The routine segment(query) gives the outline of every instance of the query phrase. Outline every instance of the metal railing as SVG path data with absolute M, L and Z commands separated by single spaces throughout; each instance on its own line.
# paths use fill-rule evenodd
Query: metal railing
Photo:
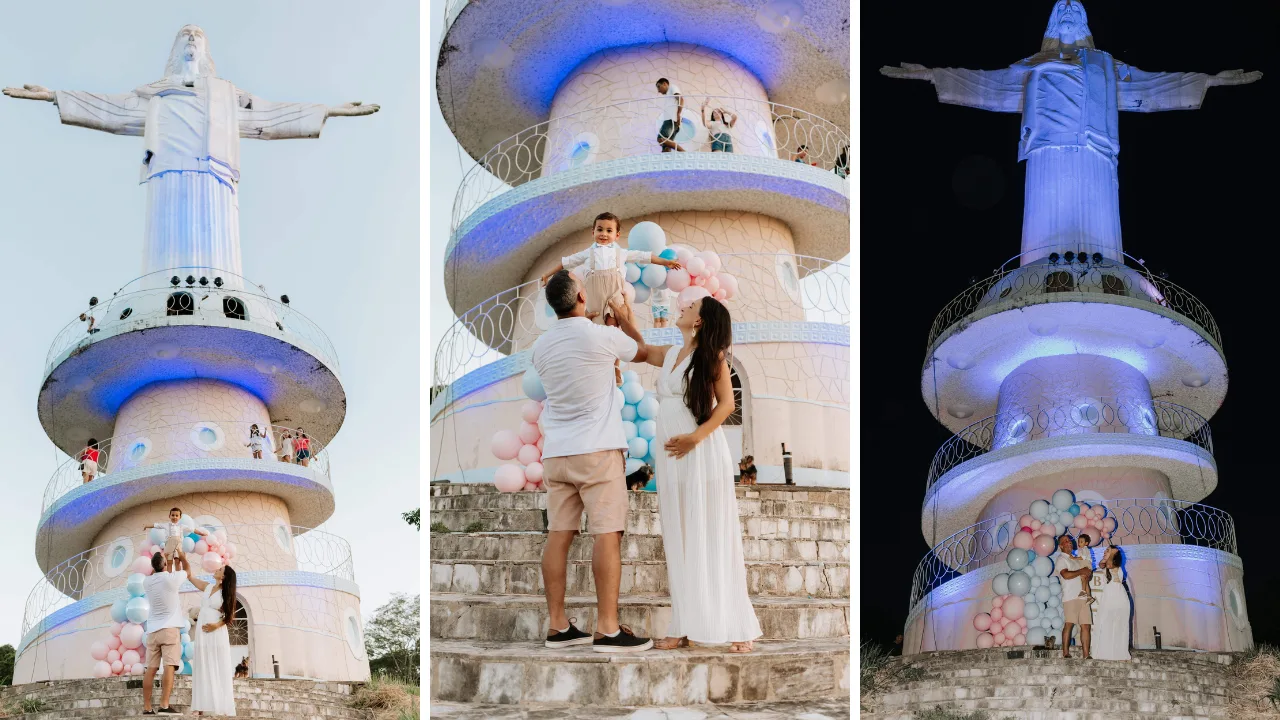
M 242 421 L 206 420 L 158 426 L 122 434 L 96 442 L 98 474 L 88 483 L 102 482 L 113 473 L 162 462 L 206 458 L 229 458 L 252 459 L 252 452 L 248 445 L 251 425 L 258 424 L 261 433 L 270 437 L 259 462 L 270 463 L 283 462 L 280 457 L 285 432 L 297 439 L 298 429 Z M 42 516 L 62 495 L 86 483 L 81 460 L 85 448 L 59 466 L 46 486 L 41 509 Z M 329 477 L 329 459 L 326 449 L 314 438 L 310 438 L 309 457 L 298 461 L 296 452 L 290 461 L 305 465 L 318 474 Z
M 1221 347 L 1222 340 L 1218 325 L 1206 306 L 1189 292 L 1175 284 L 1150 272 L 1146 267 L 1126 255 L 1128 262 L 1105 259 L 1101 263 L 1060 261 L 1056 264 L 1033 264 L 1016 268 L 1005 268 L 971 286 L 947 304 L 935 319 L 929 334 L 927 348 L 932 349 L 937 340 L 950 328 L 984 308 L 1016 304 L 1037 298 L 1105 302 L 1106 297 L 1125 297 L 1158 306 L 1183 316 L 1202 329 Z
M 227 543 L 234 547 L 234 555 L 228 564 L 239 570 L 273 570 L 310 572 L 355 582 L 354 567 L 350 546 L 345 539 L 323 531 L 281 524 L 242 524 L 211 529 L 225 531 Z M 130 564 L 152 544 L 146 532 L 120 538 L 80 553 L 51 568 L 29 593 L 25 607 L 21 631 L 23 637 L 49 615 L 86 597 L 125 586 L 130 574 Z M 196 575 L 208 575 L 202 570 L 196 570 Z M 199 560 L 193 557 L 193 563 L 198 567 Z
M 216 320 L 219 324 L 238 323 L 287 338 L 296 337 L 305 343 L 336 371 L 339 367 L 337 355 L 330 341 L 315 323 L 286 303 L 268 297 L 259 287 L 228 271 L 197 267 L 180 267 L 150 273 L 125 285 L 104 301 L 87 307 L 63 328 L 54 339 L 46 357 L 45 374 L 49 374 L 63 355 L 76 348 L 89 345 L 103 331 L 119 332 L 146 329 L 172 318 L 190 317 L 193 321 Z M 178 285 L 171 285 L 169 278 L 178 278 Z
M 941 446 L 931 463 L 926 483 L 926 494 L 941 477 L 959 465 L 996 449 L 1050 437 L 1099 433 L 1122 433 L 1176 438 L 1213 452 L 1212 438 L 1207 419 L 1184 407 L 1162 401 L 1104 397 L 1098 397 L 1050 406 L 1029 406 L 991 416 L 970 425 L 954 435 Z
M 593 108 L 559 116 L 526 129 L 493 146 L 465 175 L 456 194 L 451 221 L 450 235 L 454 237 L 466 218 L 481 206 L 510 189 L 530 181 L 600 162 L 664 152 L 657 139 L 668 99 L 655 93 L 652 97 Z M 686 152 L 725 151 L 723 144 L 716 143 L 704 125 L 702 103 L 707 102 L 707 119 L 718 108 L 732 114 L 733 126 L 728 129 L 733 153 L 807 164 L 847 177 L 849 137 L 837 125 L 807 111 L 763 100 L 709 95 L 685 95 L 681 125 L 673 140 Z M 803 158 L 796 158 L 801 145 L 806 147 Z
M 850 276 L 849 265 L 824 259 L 783 253 L 721 253 L 722 270 L 738 278 L 739 294 L 725 302 L 735 322 L 804 321 L 848 325 L 850 316 Z M 539 282 L 533 281 L 504 291 L 466 311 L 446 330 L 437 346 L 433 368 L 433 387 L 448 385 L 469 372 L 530 347 L 554 318 L 538 300 Z M 637 304 L 635 318 L 642 329 L 650 326 L 652 316 Z
M 1111 538 L 1116 545 L 1159 544 L 1178 544 L 1199 546 L 1237 555 L 1237 538 L 1233 519 L 1226 512 L 1203 504 L 1156 498 L 1109 499 L 1097 504 L 1107 507 L 1107 516 L 1115 519 L 1117 526 Z M 1021 514 L 1005 513 L 961 530 L 934 546 L 919 564 L 914 574 L 909 606 L 911 610 L 934 589 L 969 572 L 1003 561 L 1012 545 Z

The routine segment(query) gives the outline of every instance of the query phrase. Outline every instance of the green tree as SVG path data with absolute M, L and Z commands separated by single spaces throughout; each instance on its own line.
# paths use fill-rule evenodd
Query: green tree
M 12 684 L 14 673 L 16 658 L 16 653 L 15 648 L 11 645 L 7 644 L 0 647 L 0 686 L 8 686 Z
M 378 608 L 371 619 L 366 622 L 365 633 L 366 651 L 370 659 L 371 672 L 376 675 L 387 675 L 412 684 L 420 683 L 420 596 L 396 593 L 389 602 Z
M 405 521 L 413 526 L 420 531 L 421 527 L 420 508 L 419 508 L 412 511 L 403 513 L 402 516 Z

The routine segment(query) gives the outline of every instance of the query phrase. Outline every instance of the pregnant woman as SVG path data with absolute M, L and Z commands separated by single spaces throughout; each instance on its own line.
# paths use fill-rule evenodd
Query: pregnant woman
M 684 338 L 683 346 L 651 347 L 647 361 L 661 368 L 656 384 L 660 406 L 656 439 L 663 449 L 655 454 L 659 506 L 672 606 L 668 637 L 654 644 L 656 649 L 671 649 L 695 642 L 706 644 L 732 643 L 731 653 L 751 652 L 752 641 L 763 634 L 748 595 L 740 525 L 734 482 L 734 463 L 721 425 L 735 409 L 727 355 L 732 340 L 731 317 L 724 305 L 708 296 L 681 310 L 676 322 Z
M 193 632 L 195 649 L 192 664 L 192 698 L 190 710 L 195 713 L 222 716 L 236 716 L 233 687 L 234 664 L 231 655 L 227 625 L 235 616 L 236 572 L 229 566 L 223 566 L 214 572 L 212 582 L 207 582 L 192 575 L 188 579 L 202 594 L 202 602 L 196 624 L 198 632 Z
M 1094 659 L 1127 661 L 1131 659 L 1129 650 L 1131 603 L 1127 590 L 1125 572 L 1123 568 L 1123 558 L 1120 548 L 1114 546 L 1107 549 L 1099 566 L 1099 572 L 1105 572 L 1106 584 L 1097 606 L 1095 623 L 1093 631 L 1093 654 Z

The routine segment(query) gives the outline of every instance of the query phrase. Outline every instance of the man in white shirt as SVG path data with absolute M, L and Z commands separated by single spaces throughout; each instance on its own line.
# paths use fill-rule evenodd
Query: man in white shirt
M 1064 615 L 1064 622 L 1062 640 L 1063 658 L 1070 658 L 1069 643 L 1074 625 L 1080 624 L 1083 658 L 1090 659 L 1090 649 L 1092 613 L 1087 599 L 1079 597 L 1086 583 L 1090 580 L 1092 573 L 1092 564 L 1090 558 L 1080 556 L 1076 554 L 1076 542 L 1068 535 L 1064 534 L 1059 539 L 1059 546 L 1060 553 L 1056 559 L 1056 574 L 1061 578 Z
M 553 274 L 545 289 L 548 304 L 559 318 L 534 344 L 531 361 L 547 395 L 541 418 L 544 433 L 543 466 L 548 498 L 548 536 L 541 561 L 551 625 L 545 646 L 555 648 L 591 644 L 597 652 L 630 652 L 652 648 L 652 640 L 635 636 L 629 629 L 619 625 L 617 605 L 621 570 L 620 541 L 625 527 L 629 500 L 625 484 L 623 451 L 628 446 L 621 422 L 622 403 L 615 385 L 614 366 L 616 361 L 643 362 L 649 351 L 631 321 L 631 311 L 624 301 L 611 309 L 628 330 L 594 324 L 585 317 L 586 293 L 575 277 L 566 269 Z M 566 617 L 564 605 L 567 556 L 585 509 L 593 542 L 592 567 L 596 583 L 597 615 L 595 637 L 575 628 Z
M 144 580 L 145 595 L 150 607 L 146 625 L 146 648 L 148 661 L 142 685 L 144 714 L 180 714 L 169 706 L 176 670 L 182 663 L 180 633 L 184 618 L 178 591 L 188 576 L 188 567 L 185 554 L 180 550 L 170 560 L 160 553 L 154 554 L 151 559 L 153 573 Z M 164 667 L 162 679 L 161 708 L 152 713 L 152 691 L 155 676 L 162 663 Z
M 657 92 L 664 96 L 662 119 L 662 123 L 657 140 L 664 153 L 674 150 L 678 152 L 686 151 L 675 142 L 675 137 L 681 127 L 684 99 L 679 88 L 673 84 L 666 78 L 660 78 L 656 83 Z

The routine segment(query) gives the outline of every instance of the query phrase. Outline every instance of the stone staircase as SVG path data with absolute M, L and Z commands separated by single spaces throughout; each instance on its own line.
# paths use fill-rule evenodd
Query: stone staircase
M 431 694 L 433 707 L 449 707 L 449 717 L 523 717 L 586 712 L 583 708 L 654 706 L 749 709 L 753 717 L 789 717 L 807 702 L 846 707 L 849 696 L 849 494 L 847 490 L 770 485 L 737 488 L 750 595 L 765 634 L 752 654 L 729 654 L 726 647 L 701 647 L 610 656 L 593 652 L 589 646 L 552 651 L 541 646 L 548 627 L 540 565 L 546 526 L 544 493 L 497 493 L 491 484 L 433 484 L 428 522 L 451 529 L 431 534 Z M 622 547 L 620 621 L 644 636 L 664 637 L 671 613 L 656 493 L 630 493 L 630 510 Z M 590 566 L 592 538 L 582 534 L 571 546 L 566 604 L 581 629 L 592 631 L 595 621 L 594 581 Z
M 897 677 L 890 688 L 862 706 L 875 711 L 862 716 L 886 720 L 910 720 L 916 713 L 938 707 L 962 712 L 985 711 L 992 720 L 1150 720 L 1230 718 L 1228 669 L 1234 657 L 1230 654 L 1181 651 L 1134 651 L 1132 662 L 1089 660 L 1061 659 L 1061 651 L 990 649 L 926 653 L 893 659 Z
M 20 716 L 25 720 L 111 719 L 142 717 L 141 678 L 109 678 L 97 679 L 61 680 L 0 688 L 0 707 L 16 709 L 21 700 L 39 700 L 42 704 L 38 711 Z M 370 720 L 372 714 L 348 706 L 360 683 L 262 679 L 235 679 L 234 684 L 237 717 L 270 718 L 281 720 Z M 181 676 L 176 679 L 170 703 L 175 709 L 186 711 L 189 706 L 191 694 L 189 677 Z M 160 691 L 158 681 L 152 698 L 158 704 Z

